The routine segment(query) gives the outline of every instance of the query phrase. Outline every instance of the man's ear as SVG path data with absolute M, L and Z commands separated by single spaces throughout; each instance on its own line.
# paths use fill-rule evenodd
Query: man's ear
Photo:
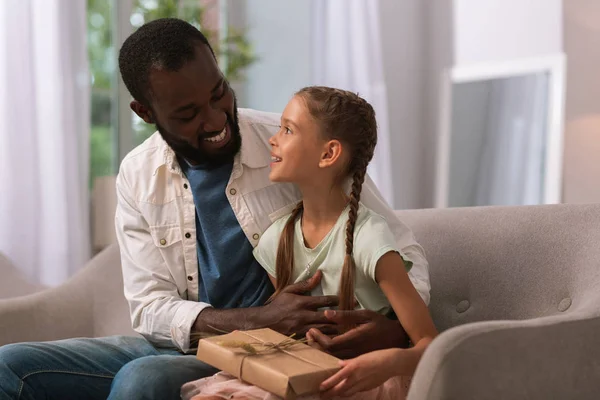
M 143 120 L 147 123 L 151 124 L 155 123 L 154 116 L 153 118 L 152 112 L 149 108 L 145 106 L 137 100 L 133 100 L 130 104 L 130 108 Z
M 325 143 L 319 164 L 320 168 L 325 168 L 331 166 L 336 162 L 342 157 L 342 153 L 343 151 L 341 142 L 337 140 L 331 140 Z

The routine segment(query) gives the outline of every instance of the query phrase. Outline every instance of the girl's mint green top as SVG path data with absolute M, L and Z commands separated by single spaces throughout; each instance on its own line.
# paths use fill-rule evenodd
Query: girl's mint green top
M 399 252 L 405 263 L 398 268 L 404 268 L 408 271 L 413 264 L 399 250 L 395 239 L 384 218 L 361 204 L 358 211 L 357 221 L 355 226 L 353 255 L 356 266 L 355 296 L 361 308 L 369 309 L 384 314 L 390 312 L 390 304 L 375 280 L 377 261 L 388 252 Z M 312 295 L 337 295 L 345 254 L 345 234 L 349 208 L 347 207 L 342 213 L 334 226 L 315 248 L 306 247 L 301 228 L 301 217 L 295 223 L 294 248 L 294 267 L 292 275 L 292 282 L 304 281 L 318 270 L 322 271 L 323 276 L 319 287 L 312 291 Z M 254 251 L 255 258 L 270 275 L 276 278 L 275 260 L 281 234 L 290 216 L 289 214 L 274 222 L 266 231 Z

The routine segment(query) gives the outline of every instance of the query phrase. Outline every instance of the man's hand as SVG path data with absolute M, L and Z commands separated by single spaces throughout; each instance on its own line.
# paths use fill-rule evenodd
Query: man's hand
M 286 335 L 296 334 L 303 337 L 310 329 L 314 328 L 324 333 L 333 334 L 338 332 L 337 324 L 326 317 L 322 311 L 316 311 L 320 308 L 338 306 L 338 296 L 319 296 L 313 297 L 304 295 L 314 289 L 320 282 L 322 274 L 319 270 L 314 276 L 307 280 L 287 287 L 267 305 L 260 307 L 221 310 L 210 308 L 204 309 L 199 315 L 194 325 L 194 332 L 230 332 L 237 329 L 246 330 L 264 328 L 270 328 Z
M 310 329 L 323 329 L 327 332 L 331 333 L 336 332 L 335 323 L 331 321 L 321 312 L 316 310 L 325 307 L 333 307 L 338 305 L 338 296 L 305 296 L 319 284 L 322 276 L 321 271 L 317 271 L 317 273 L 305 281 L 290 285 L 283 289 L 281 293 L 261 309 L 258 325 L 261 327 L 268 327 L 281 333 L 287 335 L 296 334 L 303 337 Z
M 331 322 L 340 326 L 359 325 L 339 336 L 329 337 L 317 328 L 311 329 L 307 335 L 309 342 L 315 342 L 323 350 L 343 359 L 351 358 L 372 351 L 390 348 L 406 348 L 408 344 L 408 336 L 398 321 L 392 320 L 371 310 L 341 311 L 327 310 L 324 314 Z

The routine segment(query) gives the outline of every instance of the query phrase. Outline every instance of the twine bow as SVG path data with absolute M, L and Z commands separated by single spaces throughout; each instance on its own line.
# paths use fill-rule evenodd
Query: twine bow
M 321 369 L 324 369 L 324 367 L 295 353 L 288 351 L 289 348 L 297 344 L 306 343 L 306 339 L 298 340 L 293 339 L 294 335 L 287 338 L 278 343 L 268 342 L 254 336 L 244 331 L 238 331 L 241 333 L 255 340 L 255 342 L 234 341 L 223 341 L 217 342 L 218 345 L 230 348 L 241 348 L 246 352 L 241 359 L 237 378 L 243 381 L 242 373 L 244 362 L 247 357 L 265 354 L 276 351 L 282 352 L 304 362 L 308 363 Z M 264 350 L 258 350 L 253 346 L 258 346 L 263 346 Z

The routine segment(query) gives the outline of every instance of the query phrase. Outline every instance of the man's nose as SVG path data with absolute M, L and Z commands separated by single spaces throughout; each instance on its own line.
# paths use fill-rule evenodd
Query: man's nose
M 204 114 L 202 129 L 205 132 L 220 132 L 224 128 L 227 121 L 226 113 L 221 110 L 208 109 Z

